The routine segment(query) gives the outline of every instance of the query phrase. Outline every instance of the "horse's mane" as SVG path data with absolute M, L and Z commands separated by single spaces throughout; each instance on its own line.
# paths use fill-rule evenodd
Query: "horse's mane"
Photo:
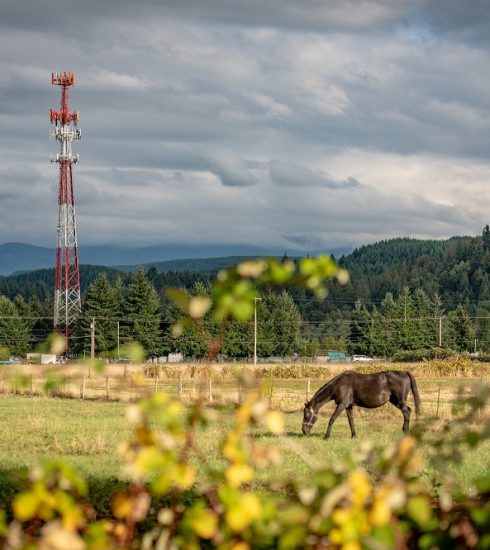
M 307 405 L 311 405 L 312 402 L 317 400 L 318 398 L 322 393 L 323 392 L 328 389 L 336 383 L 339 378 L 343 376 L 346 372 L 352 372 L 350 371 L 344 371 L 331 379 L 321 387 L 319 388 L 308 402 Z

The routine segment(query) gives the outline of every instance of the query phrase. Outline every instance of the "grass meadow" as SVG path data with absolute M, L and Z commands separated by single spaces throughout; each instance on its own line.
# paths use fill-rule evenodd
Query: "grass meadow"
M 6 502 L 22 483 L 22 474 L 46 457 L 61 457 L 76 467 L 80 474 L 89 480 L 90 490 L 100 492 L 100 507 L 109 506 L 105 501 L 116 485 L 125 482 L 120 456 L 118 450 L 122 442 L 131 436 L 131 428 L 126 416 L 128 403 L 116 400 L 68 398 L 4 393 L 0 397 L 0 504 Z M 272 406 L 284 409 L 286 419 L 286 436 L 273 436 L 261 427 L 250 428 L 250 435 L 255 445 L 275 445 L 281 452 L 283 462 L 272 468 L 258 471 L 255 483 L 260 490 L 271 490 L 275 481 L 309 479 L 312 469 L 344 462 L 349 453 L 354 453 L 369 444 L 387 446 L 401 438 L 402 414 L 389 404 L 375 410 L 356 409 L 354 415 L 358 437 L 351 441 L 346 414 L 341 415 L 334 425 L 330 441 L 322 440 L 329 416 L 333 410 L 333 404 L 326 405 L 309 438 L 301 435 L 302 405 L 304 398 L 305 382 L 300 380 L 276 380 L 272 394 L 270 386 L 264 385 L 264 399 L 270 398 Z M 418 380 L 424 411 L 420 422 L 424 422 L 425 438 L 420 447 L 422 454 L 427 457 L 434 451 L 431 442 L 452 417 L 451 406 L 460 390 L 469 395 L 474 379 Z M 200 453 L 192 458 L 203 477 L 208 476 L 220 464 L 219 447 L 224 435 L 233 422 L 235 404 L 224 401 L 220 404 L 216 399 L 210 407 L 216 419 L 196 434 L 196 442 Z M 487 442 L 473 449 L 465 448 L 463 464 L 452 466 L 442 472 L 429 466 L 422 476 L 427 478 L 454 478 L 455 483 L 470 488 L 471 481 L 487 472 L 490 466 L 490 443 Z M 312 392 L 322 385 L 322 381 L 311 381 Z M 483 421 L 489 413 L 483 410 L 476 422 Z M 292 395 L 296 395 L 293 407 Z M 417 425 L 414 414 L 412 420 Z

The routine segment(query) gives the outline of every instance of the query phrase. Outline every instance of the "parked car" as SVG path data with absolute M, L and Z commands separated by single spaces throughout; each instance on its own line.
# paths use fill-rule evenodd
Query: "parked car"
M 366 355 L 353 355 L 352 357 L 352 361 L 355 362 L 373 362 L 373 359 L 370 357 Z

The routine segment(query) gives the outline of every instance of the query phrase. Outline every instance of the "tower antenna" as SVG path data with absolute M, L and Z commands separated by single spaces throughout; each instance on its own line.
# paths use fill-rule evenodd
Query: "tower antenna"
M 79 161 L 79 155 L 73 155 L 71 147 L 72 141 L 81 139 L 81 130 L 77 128 L 79 116 L 76 111 L 70 113 L 69 109 L 68 96 L 69 87 L 75 84 L 75 73 L 71 72 L 51 73 L 51 84 L 61 86 L 61 98 L 59 112 L 50 108 L 50 120 L 54 127 L 51 131 L 51 138 L 60 142 L 60 153 L 52 157 L 50 161 L 59 163 L 59 185 L 56 266 L 54 305 L 54 330 L 66 337 L 68 350 L 73 324 L 81 310 L 80 283 L 76 223 L 73 175 L 73 164 Z

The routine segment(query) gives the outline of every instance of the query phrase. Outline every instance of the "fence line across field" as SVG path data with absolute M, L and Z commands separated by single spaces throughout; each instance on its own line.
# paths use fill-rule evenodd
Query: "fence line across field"
M 174 378 L 145 378 L 136 376 L 82 375 L 70 375 L 62 373 L 55 378 L 31 375 L 0 377 L 0 395 L 39 395 L 98 400 L 134 401 L 154 392 L 163 392 L 188 404 L 200 396 L 212 405 L 225 404 L 241 404 L 247 389 L 240 381 L 233 379 L 228 380 L 216 377 L 200 378 L 185 378 L 181 376 Z M 262 399 L 272 407 L 287 411 L 301 410 L 305 401 L 312 397 L 323 382 L 315 379 L 286 379 L 269 377 L 260 381 L 256 386 L 260 392 Z M 437 379 L 419 380 L 419 392 L 421 396 L 424 416 L 431 416 L 439 418 L 450 418 L 458 393 L 456 388 L 441 388 L 441 381 Z M 472 385 L 479 379 L 473 378 L 458 379 L 464 386 L 463 394 L 469 396 L 473 394 Z M 388 405 L 377 410 L 376 414 L 393 414 L 393 408 Z M 373 413 L 357 407 L 357 413 L 362 417 Z M 483 416 L 490 414 L 487 406 L 487 411 L 482 411 Z M 330 407 L 328 406 L 323 410 L 328 414 Z

